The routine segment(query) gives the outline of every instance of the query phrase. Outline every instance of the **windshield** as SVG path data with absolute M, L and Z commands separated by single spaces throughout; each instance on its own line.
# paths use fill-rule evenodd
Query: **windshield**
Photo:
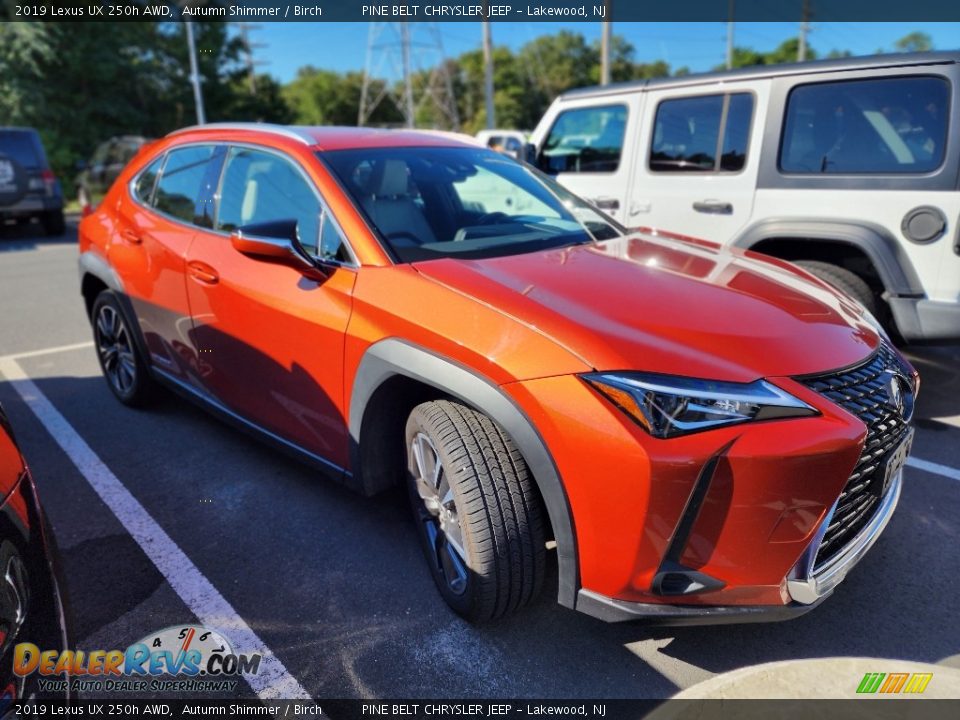
M 375 230 L 402 263 L 446 257 L 477 258 L 517 254 L 612 238 L 621 235 L 624 229 L 560 187 L 513 160 L 486 149 L 462 147 L 405 147 L 345 150 L 318 153 L 336 175 Z

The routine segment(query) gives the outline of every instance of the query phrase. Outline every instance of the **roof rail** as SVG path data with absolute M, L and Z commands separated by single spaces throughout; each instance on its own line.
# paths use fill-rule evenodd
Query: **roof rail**
M 241 130 L 268 133 L 285 137 L 295 140 L 305 145 L 313 145 L 317 143 L 307 132 L 301 132 L 298 128 L 267 123 L 244 122 L 233 123 L 227 122 L 190 126 L 170 132 L 167 137 L 200 130 Z

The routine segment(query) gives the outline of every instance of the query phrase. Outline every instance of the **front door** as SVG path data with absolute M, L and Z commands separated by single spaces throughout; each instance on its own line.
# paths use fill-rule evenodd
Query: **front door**
M 343 237 L 308 176 L 294 159 L 273 151 L 239 146 L 229 149 L 223 173 L 215 228 L 208 232 L 199 232 L 189 251 L 186 264 L 188 293 L 193 320 L 191 339 L 197 353 L 202 387 L 217 401 L 246 420 L 341 467 L 347 467 L 348 446 L 343 407 L 343 359 L 346 328 L 350 314 L 356 270 L 346 261 L 322 281 L 307 278 L 293 268 L 240 254 L 233 246 L 228 233 L 246 225 L 295 218 L 302 244 L 315 255 L 334 261 L 347 260 Z

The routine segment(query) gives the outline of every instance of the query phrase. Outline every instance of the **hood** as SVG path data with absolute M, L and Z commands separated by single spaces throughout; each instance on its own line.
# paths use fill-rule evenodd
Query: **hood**
M 851 365 L 867 357 L 881 341 L 857 304 L 820 281 L 789 264 L 738 251 L 709 247 L 651 235 L 633 235 L 600 243 L 491 259 L 442 259 L 418 263 L 414 267 L 425 276 L 543 333 L 597 370 L 639 370 L 745 383 L 759 378 L 819 373 Z

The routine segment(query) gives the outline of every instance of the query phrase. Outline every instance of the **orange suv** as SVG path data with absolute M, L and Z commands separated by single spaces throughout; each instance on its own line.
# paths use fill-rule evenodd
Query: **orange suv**
M 442 596 L 456 612 L 473 621 L 490 620 L 523 606 L 540 592 L 549 555 L 557 556 L 559 603 L 607 620 L 644 619 L 666 623 L 738 622 L 793 617 L 819 604 L 873 544 L 891 516 L 900 493 L 918 377 L 864 310 L 849 298 L 788 263 L 655 232 L 630 232 L 529 167 L 495 152 L 434 134 L 347 128 L 211 125 L 179 131 L 141 150 L 79 230 L 82 289 L 107 385 L 122 403 L 141 405 L 158 383 L 170 387 L 364 494 L 406 483 L 429 566 Z

